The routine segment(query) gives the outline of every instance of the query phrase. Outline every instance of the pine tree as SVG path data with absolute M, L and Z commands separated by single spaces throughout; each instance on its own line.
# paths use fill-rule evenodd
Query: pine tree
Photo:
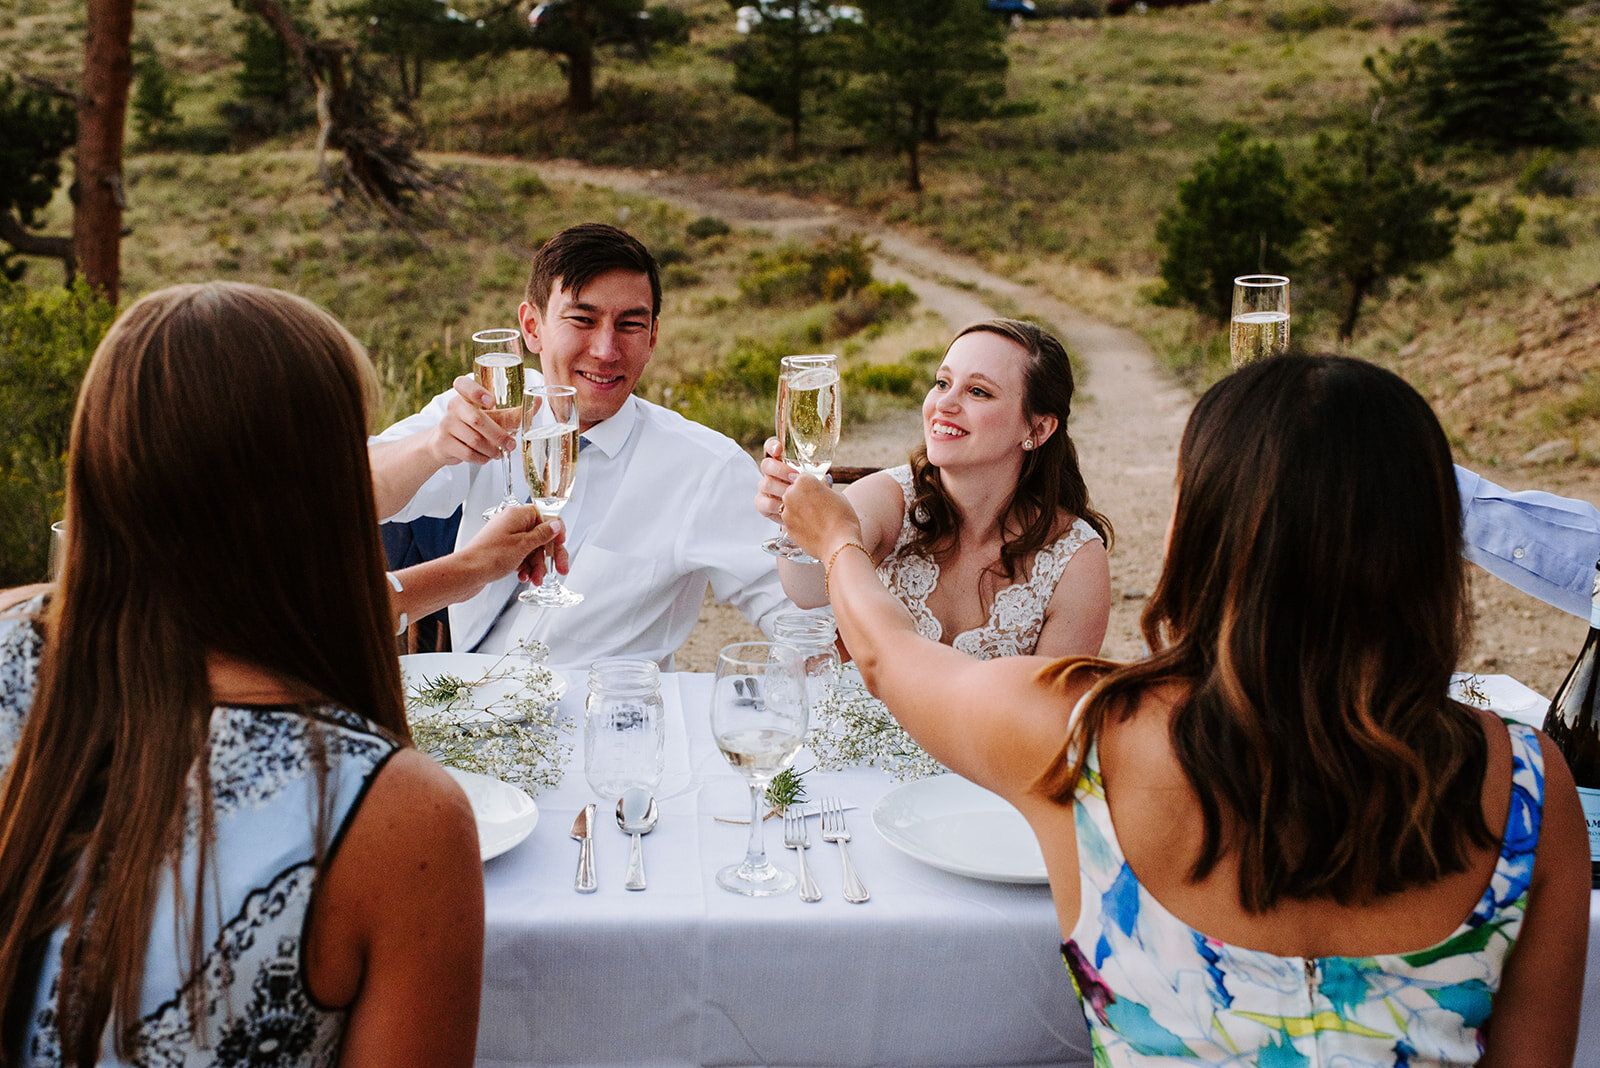
M 1155 234 L 1166 250 L 1158 270 L 1164 283 L 1160 299 L 1169 304 L 1187 304 L 1225 324 L 1230 315 L 1233 277 L 1257 272 L 1288 273 L 1292 266 L 1291 254 L 1305 226 L 1294 210 L 1291 187 L 1281 153 L 1274 144 L 1248 141 L 1243 130 L 1231 129 L 1220 134 L 1216 153 L 1198 162 L 1191 176 L 1179 184 L 1177 202 L 1164 210 Z
M 841 96 L 841 109 L 848 122 L 907 157 L 907 190 L 917 192 L 922 190 L 920 145 L 936 138 L 941 120 L 979 119 L 995 114 L 1005 97 L 1007 64 L 1002 25 L 973 0 L 859 0 L 864 19 L 859 25 L 839 26 L 853 41 L 852 67 L 860 76 Z
M 1461 209 L 1470 198 L 1418 176 L 1404 143 L 1390 132 L 1370 123 L 1355 123 L 1340 136 L 1319 135 L 1310 161 L 1303 170 L 1299 187 L 1303 214 L 1315 228 L 1313 261 L 1340 292 L 1339 339 L 1351 338 L 1363 303 L 1391 278 L 1412 276 L 1420 266 L 1451 254 Z
M 789 156 L 799 156 L 803 121 L 842 80 L 845 58 L 834 25 L 833 8 L 811 0 L 757 0 L 746 39 L 731 51 L 735 71 L 734 90 L 761 103 L 789 124 Z M 729 0 L 740 6 L 743 0 Z
M 1439 56 L 1442 90 L 1436 98 L 1437 115 L 1444 140 L 1504 147 L 1522 144 L 1561 144 L 1573 142 L 1579 134 L 1573 102 L 1574 89 L 1566 46 L 1555 24 L 1566 6 L 1559 0 L 1451 0 L 1450 21 Z

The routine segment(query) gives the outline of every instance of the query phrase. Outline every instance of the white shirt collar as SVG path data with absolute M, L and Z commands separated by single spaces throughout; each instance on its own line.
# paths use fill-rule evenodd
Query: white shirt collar
M 630 394 L 616 415 L 591 427 L 581 435 L 588 441 L 588 447 L 597 449 L 609 459 L 614 458 L 627 442 L 640 417 L 640 403 L 636 397 Z

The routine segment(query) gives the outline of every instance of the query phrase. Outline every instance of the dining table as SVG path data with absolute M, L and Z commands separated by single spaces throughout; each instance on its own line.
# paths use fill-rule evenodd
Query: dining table
M 1047 885 L 959 874 L 915 858 L 878 832 L 873 807 L 904 785 L 872 766 L 822 771 L 804 747 L 796 760 L 810 802 L 833 796 L 845 802 L 852 858 L 871 895 L 863 904 L 845 900 L 839 848 L 822 840 L 818 818 L 809 818 L 810 864 L 823 898 L 809 903 L 793 892 L 763 899 L 738 896 L 716 885 L 715 871 L 745 855 L 749 789 L 716 749 L 709 726 L 710 674 L 668 673 L 660 677 L 667 723 L 665 773 L 657 792 L 660 822 L 643 842 L 647 889 L 624 889 L 630 841 L 617 825 L 613 803 L 597 797 L 582 774 L 581 727 L 575 729 L 561 782 L 537 794 L 538 820 L 524 841 L 485 862 L 486 936 L 477 1064 L 489 1068 L 529 1065 L 1092 1065 L 1087 1030 L 1059 951 L 1060 930 Z M 1593 895 L 1578 1065 L 1600 1065 L 1600 892 Z M 589 802 L 597 805 L 592 842 L 599 889 L 586 895 L 573 889 L 580 844 L 569 835 L 576 816 Z M 783 847 L 782 820 L 765 822 L 766 850 L 776 864 L 796 872 L 795 853 Z M 587 679 L 574 673 L 560 709 L 581 726 Z

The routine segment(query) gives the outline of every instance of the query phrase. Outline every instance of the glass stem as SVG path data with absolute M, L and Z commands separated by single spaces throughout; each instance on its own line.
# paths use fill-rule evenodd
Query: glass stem
M 751 807 L 750 831 L 747 847 L 746 867 L 763 867 L 766 862 L 760 804 L 763 791 L 760 783 L 753 780 L 750 784 Z
M 502 450 L 502 456 L 506 461 L 505 485 L 506 487 L 505 500 L 514 500 L 513 487 L 513 473 L 511 459 L 511 454 L 509 450 Z

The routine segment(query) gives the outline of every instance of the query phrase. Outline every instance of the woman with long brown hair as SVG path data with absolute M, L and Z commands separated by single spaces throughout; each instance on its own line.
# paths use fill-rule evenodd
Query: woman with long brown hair
M 1390 372 L 1344 357 L 1295 357 L 1253 364 L 1218 383 L 1195 406 L 1180 449 L 1177 498 L 1164 570 L 1142 619 L 1150 658 L 1124 666 L 1086 658 L 971 661 L 923 639 L 874 575 L 852 508 L 813 479 L 800 479 L 785 497 L 786 528 L 808 551 L 829 560 L 835 615 L 868 684 L 931 755 L 1010 800 L 1030 822 L 1044 854 L 1069 966 L 1101 1065 L 1264 1063 L 1570 1065 L 1575 1043 L 1589 912 L 1587 841 L 1577 794 L 1561 755 L 1535 730 L 1453 702 L 1447 691 L 1466 633 L 1459 502 L 1446 438 L 1422 397 Z
M 298 297 L 254 286 L 212 283 L 171 287 L 131 304 L 100 344 L 83 383 L 70 441 L 67 550 L 59 584 L 0 625 L 0 1064 L 20 1065 L 163 1064 L 468 1065 L 472 1059 L 481 974 L 482 886 L 474 823 L 464 796 L 442 770 L 410 746 L 364 436 L 376 379 L 361 346 L 327 314 Z M 548 530 L 524 537 L 509 553 L 529 558 Z
M 961 330 L 948 346 L 923 406 L 923 442 L 906 465 L 870 475 L 843 491 L 860 519 L 861 543 L 886 586 L 909 608 L 920 634 L 975 656 L 1096 654 L 1102 644 L 1109 616 L 1110 588 L 1106 551 L 1111 524 L 1092 507 L 1068 428 L 1074 385 L 1069 357 L 1058 340 L 1033 323 L 997 318 L 974 323 Z M 823 565 L 778 561 L 786 594 L 800 607 L 817 607 L 829 601 Z M 796 475 L 781 459 L 781 443 L 770 438 L 756 502 L 758 510 L 777 521 L 782 495 Z

